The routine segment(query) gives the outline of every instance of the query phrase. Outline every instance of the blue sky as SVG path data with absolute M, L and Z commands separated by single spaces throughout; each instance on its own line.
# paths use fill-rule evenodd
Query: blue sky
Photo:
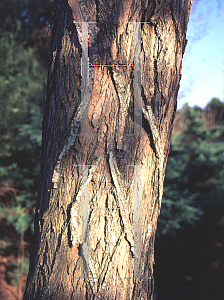
M 182 71 L 182 76 L 178 98 L 178 108 L 181 108 L 182 105 L 187 102 L 191 106 L 197 105 L 203 107 L 214 97 L 217 97 L 224 102 L 224 5 L 223 0 L 195 0 L 192 7 L 187 35 L 188 43 L 183 60 Z

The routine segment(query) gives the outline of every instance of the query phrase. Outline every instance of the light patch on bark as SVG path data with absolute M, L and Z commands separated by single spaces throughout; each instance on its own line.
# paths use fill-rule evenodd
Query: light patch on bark
M 71 235 L 70 239 L 71 239 L 72 246 L 76 246 L 77 244 L 81 244 L 82 240 L 82 223 L 81 216 L 79 211 L 79 209 L 80 211 L 78 203 L 79 204 L 76 200 L 76 202 L 73 202 L 72 205 L 70 213 L 70 231 Z
M 92 165 L 89 169 L 89 173 L 88 177 L 86 181 L 82 183 L 82 185 L 73 203 L 72 204 L 70 214 L 70 233 L 71 231 L 70 240 L 73 246 L 83 243 L 82 235 L 83 231 L 82 217 L 81 204 L 81 202 L 83 195 L 88 187 L 91 180 L 96 170 L 101 159 L 100 157 L 99 157 L 95 165 Z M 83 207 L 82 207 L 83 210 L 85 208 Z M 89 205 L 88 202 L 87 205 Z

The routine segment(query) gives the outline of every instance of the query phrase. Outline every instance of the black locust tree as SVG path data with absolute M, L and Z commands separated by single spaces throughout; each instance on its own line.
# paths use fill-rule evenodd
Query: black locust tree
M 186 33 L 192 0 L 82 0 L 55 0 L 51 27 L 52 33 L 47 91 L 44 107 L 42 149 L 39 185 L 35 216 L 35 230 L 30 262 L 30 266 L 24 299 L 152 299 L 153 289 L 154 240 L 162 199 L 164 175 L 169 150 L 172 127 L 176 111 L 177 97 L 181 75 L 181 64 L 186 45 Z

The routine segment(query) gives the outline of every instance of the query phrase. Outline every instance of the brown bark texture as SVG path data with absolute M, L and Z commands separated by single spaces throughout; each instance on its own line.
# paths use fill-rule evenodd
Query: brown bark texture
M 41 167 L 35 217 L 35 230 L 26 289 L 23 299 L 152 299 L 153 289 L 154 242 L 157 220 L 160 210 L 164 176 L 176 106 L 181 72 L 181 64 L 186 45 L 186 32 L 192 0 L 100 0 L 93 1 L 65 0 L 55 0 L 52 22 L 52 34 L 47 92 L 44 107 Z M 141 36 L 141 105 L 140 118 L 135 118 L 134 79 L 135 42 L 134 37 L 135 24 L 140 22 Z M 85 71 L 81 67 L 84 63 L 84 25 L 88 22 L 88 50 L 89 82 Z M 140 124 L 141 128 L 140 134 L 136 134 L 134 127 Z

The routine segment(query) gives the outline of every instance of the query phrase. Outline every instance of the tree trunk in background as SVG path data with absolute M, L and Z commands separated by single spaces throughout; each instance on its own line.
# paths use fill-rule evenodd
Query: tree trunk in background
M 40 179 L 35 218 L 35 231 L 30 263 L 30 267 L 24 299 L 152 299 L 153 285 L 154 243 L 157 220 L 160 210 L 160 201 L 173 123 L 176 110 L 176 102 L 181 74 L 181 64 L 186 44 L 186 32 L 192 0 L 174 0 L 146 1 L 122 0 L 100 1 L 56 0 L 52 25 L 52 34 L 47 94 L 45 101 Z M 136 64 L 139 45 L 135 43 L 136 22 L 141 22 L 141 94 L 143 112 L 149 105 L 155 118 L 135 117 L 137 106 L 134 96 L 137 91 L 136 75 L 139 70 Z M 89 38 L 89 63 L 85 55 L 87 37 L 87 23 L 80 22 L 88 22 Z M 88 66 L 89 74 L 80 66 Z M 141 125 L 141 134 L 134 129 Z

